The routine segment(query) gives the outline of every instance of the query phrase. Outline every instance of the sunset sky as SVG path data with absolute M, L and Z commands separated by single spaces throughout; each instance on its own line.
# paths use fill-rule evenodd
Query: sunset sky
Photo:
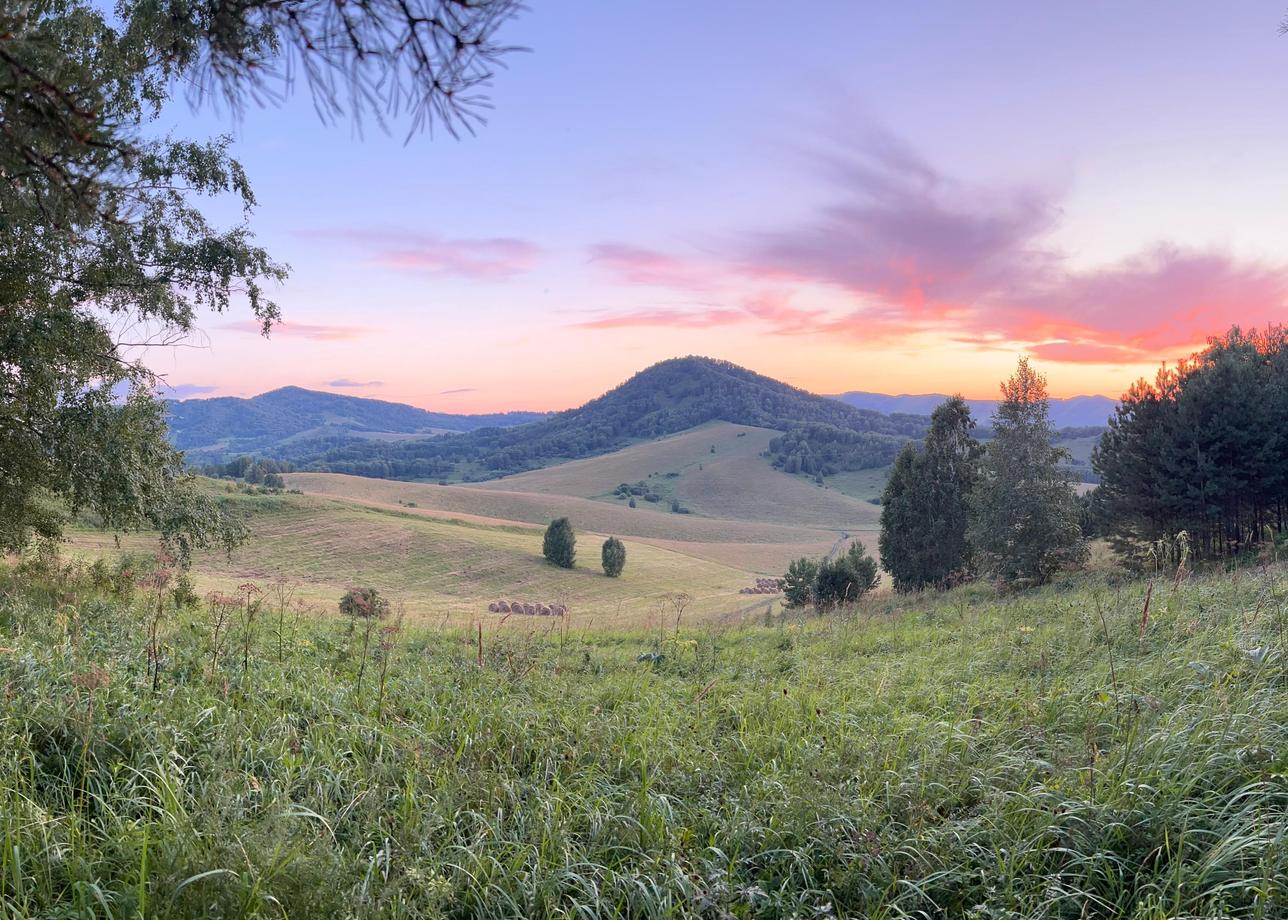
M 246 312 L 204 316 L 196 346 L 152 352 L 147 359 L 179 395 L 250 395 L 287 384 L 401 401 L 448 412 L 562 408 L 585 401 L 658 359 L 693 353 L 725 358 L 814 391 L 949 392 L 989 398 L 1020 352 L 1034 356 L 1056 395 L 1119 394 L 1129 382 L 1235 322 L 1256 326 L 1288 317 L 1288 37 L 1278 34 L 1288 2 L 853 3 L 536 1 L 502 36 L 532 51 L 512 56 L 491 90 L 495 111 L 477 137 L 405 136 L 320 124 L 306 94 L 233 122 L 226 114 L 175 107 L 159 127 L 194 136 L 232 133 L 261 203 L 251 222 L 261 242 L 294 272 L 275 295 L 287 320 L 266 342 Z

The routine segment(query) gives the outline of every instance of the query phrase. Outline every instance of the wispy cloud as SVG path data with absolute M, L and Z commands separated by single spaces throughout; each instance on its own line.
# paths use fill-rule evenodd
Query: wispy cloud
M 297 338 L 320 341 L 344 341 L 357 339 L 380 331 L 374 327 L 287 322 L 283 321 L 274 324 L 270 333 L 270 337 Z M 222 328 L 249 334 L 261 334 L 263 328 L 259 322 L 251 320 L 224 323 Z
M 440 391 L 439 395 L 456 395 L 477 392 L 477 389 L 472 387 L 465 387 L 461 388 L 448 389 Z
M 981 188 L 944 175 L 899 140 L 875 132 L 842 150 L 814 159 L 831 190 L 830 202 L 798 225 L 750 233 L 726 245 L 718 258 L 669 254 L 621 243 L 605 243 L 591 248 L 591 256 L 627 283 L 658 286 L 699 295 L 706 303 L 697 308 L 668 309 L 649 306 L 574 323 L 589 330 L 657 326 L 692 329 L 757 323 L 776 333 L 837 335 L 871 343 L 931 334 L 984 349 L 1021 347 L 1049 361 L 1119 364 L 1150 362 L 1194 347 L 1235 321 L 1250 326 L 1283 319 L 1288 298 L 1288 264 L 1241 259 L 1219 249 L 1199 250 L 1158 242 L 1109 266 L 1079 266 L 1051 240 L 1062 219 L 1061 190 L 1041 187 Z
M 335 388 L 374 388 L 383 386 L 383 382 L 378 380 L 366 381 L 356 381 L 345 378 L 339 378 L 337 379 L 325 382 L 327 386 Z
M 541 249 L 527 240 L 509 237 L 455 239 L 419 232 L 388 229 L 303 230 L 299 235 L 360 246 L 374 263 L 395 269 L 482 279 L 500 279 L 512 277 L 531 270 L 536 265 Z
M 700 329 L 729 326 L 752 322 L 761 322 L 780 334 L 815 331 L 815 326 L 825 314 L 820 310 L 802 309 L 791 306 L 789 294 L 766 292 L 746 297 L 739 303 L 727 306 L 706 304 L 689 308 L 645 308 L 637 310 L 608 313 L 573 323 L 574 328 L 591 329 L 657 328 Z

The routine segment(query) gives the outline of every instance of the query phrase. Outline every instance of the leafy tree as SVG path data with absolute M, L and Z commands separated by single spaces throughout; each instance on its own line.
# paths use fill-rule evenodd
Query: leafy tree
M 799 608 L 814 603 L 814 586 L 818 571 L 818 562 L 803 557 L 790 563 L 783 580 L 783 590 L 786 606 L 790 608 Z
M 602 565 L 605 575 L 609 577 L 619 577 L 624 569 L 626 558 L 626 550 L 624 544 L 618 538 L 609 536 L 603 544 L 601 554 Z
M 903 592 L 946 587 L 959 580 L 969 568 L 970 550 L 967 538 L 970 496 L 978 476 L 980 449 L 970 432 L 976 427 L 968 406 L 960 397 L 952 397 L 936 408 L 920 454 L 909 444 L 897 457 L 881 501 L 882 507 L 880 545 L 882 565 L 891 575 L 895 590 Z
M 994 436 L 984 453 L 981 478 L 972 491 L 969 538 L 985 570 L 1008 583 L 1043 583 L 1062 567 L 1082 561 L 1086 554 L 1076 497 L 1062 464 L 1068 452 L 1053 445 L 1046 380 L 1022 357 L 1013 376 L 1001 385 L 1002 399 L 992 420 Z
M 877 586 L 880 578 L 876 561 L 868 556 L 862 543 L 855 541 L 847 551 L 834 559 L 825 559 L 819 564 L 814 585 L 814 602 L 820 612 L 855 603 Z
M 545 533 L 543 543 L 543 555 L 549 562 L 560 567 L 570 569 L 575 565 L 575 532 L 568 517 L 561 517 L 551 522 Z
M 477 123 L 476 90 L 503 49 L 491 36 L 517 6 L 512 0 L 365 0 L 344 4 L 329 0 L 216 0 L 193 4 L 141 1 L 50 0 L 6 5 L 0 14 L 0 344 L 0 551 L 19 548 L 35 535 L 55 538 L 68 511 L 93 510 L 106 526 L 126 530 L 153 526 L 184 556 L 195 546 L 236 544 L 245 532 L 184 474 L 181 456 L 166 442 L 163 412 L 153 396 L 157 381 L 138 360 L 140 346 L 176 343 L 192 330 L 200 310 L 224 311 L 243 300 L 267 333 L 280 314 L 264 290 L 286 278 L 286 269 L 256 245 L 244 222 L 256 200 L 226 138 L 207 142 L 157 137 L 150 126 L 177 86 L 189 87 L 194 103 L 218 91 L 232 107 L 281 95 L 291 75 L 303 75 L 323 116 L 366 115 L 383 124 L 387 114 L 409 112 L 412 129 L 436 121 L 453 130 Z M 206 220 L 197 200 L 228 197 L 242 210 L 243 222 L 222 230 Z

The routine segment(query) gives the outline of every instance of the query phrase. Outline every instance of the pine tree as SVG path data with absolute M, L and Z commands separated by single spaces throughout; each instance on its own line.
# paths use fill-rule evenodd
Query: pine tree
M 970 494 L 978 477 L 980 447 L 971 435 L 974 425 L 968 405 L 959 397 L 952 397 L 934 411 L 929 431 L 920 453 L 908 444 L 897 457 L 882 498 L 880 549 L 882 565 L 891 575 L 895 589 L 900 592 L 949 587 L 969 570 L 970 552 L 967 538 Z
M 901 592 L 920 590 L 925 586 L 925 530 L 922 503 L 924 496 L 920 464 L 916 448 L 909 442 L 899 453 L 889 475 L 881 500 L 880 533 L 878 545 L 883 567 L 891 576 L 895 590 Z
M 619 577 L 623 571 L 626 560 L 626 552 L 624 544 L 618 538 L 610 536 L 603 544 L 601 554 L 602 565 L 605 575 L 609 577 Z
M 984 453 L 982 475 L 972 492 L 969 538 L 985 570 L 1010 584 L 1046 582 L 1059 568 L 1082 561 L 1087 553 L 1079 522 L 1079 508 L 1068 475 L 1060 468 L 1068 453 L 1052 445 L 1053 430 L 1049 417 L 1049 405 L 1045 378 L 1030 366 L 1027 358 L 1020 358 L 1015 374 L 1001 386 L 1003 399 L 993 417 L 994 436 Z
M 1096 492 L 1099 520 L 1115 548 L 1131 557 L 1177 562 L 1158 556 L 1184 530 L 1191 553 L 1201 559 L 1236 554 L 1284 530 L 1288 508 L 1288 466 L 1281 461 L 1288 449 L 1288 332 L 1279 327 L 1249 333 L 1235 327 L 1222 337 L 1211 339 L 1207 348 L 1172 368 L 1162 367 L 1152 383 L 1140 380 L 1127 391 L 1091 459 L 1101 483 Z
M 799 608 L 813 603 L 813 594 L 815 579 L 818 572 L 818 564 L 812 560 L 803 557 L 790 563 L 783 580 L 783 590 L 786 608 Z
M 543 555 L 550 563 L 570 570 L 575 565 L 575 532 L 568 517 L 561 517 L 551 522 L 546 531 L 543 542 Z

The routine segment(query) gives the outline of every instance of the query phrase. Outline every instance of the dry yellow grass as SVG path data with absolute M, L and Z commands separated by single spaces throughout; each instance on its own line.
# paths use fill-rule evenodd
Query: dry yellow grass
M 433 517 L 308 496 L 246 498 L 243 503 L 251 510 L 252 542 L 229 557 L 219 553 L 202 553 L 195 558 L 192 575 L 199 590 L 231 590 L 248 580 L 263 585 L 280 578 L 298 583 L 298 596 L 322 609 L 333 610 L 343 592 L 354 584 L 370 584 L 404 605 L 409 616 L 424 621 L 500 623 L 500 617 L 485 610 L 491 600 L 568 604 L 576 628 L 603 626 L 628 627 L 654 623 L 669 594 L 684 592 L 694 598 L 688 612 L 696 619 L 720 618 L 747 606 L 749 599 L 737 591 L 755 577 L 744 569 L 627 538 L 627 569 L 619 579 L 605 578 L 599 566 L 600 533 L 579 532 L 577 569 L 556 569 L 541 558 L 541 532 L 539 528 L 502 526 Z M 87 556 L 150 551 L 156 540 L 148 535 L 127 536 L 118 545 L 112 535 L 82 530 L 71 535 L 74 551 Z M 521 616 L 510 619 L 511 627 L 550 627 L 551 618 Z
M 653 624 L 674 593 L 692 596 L 688 614 L 696 620 L 737 621 L 777 599 L 737 593 L 759 575 L 780 575 L 793 558 L 824 555 L 856 537 L 875 550 L 876 507 L 773 470 L 761 455 L 773 431 L 719 423 L 600 457 L 474 486 L 442 486 L 321 473 L 292 473 L 286 480 L 305 496 L 230 496 L 247 512 L 254 539 L 230 557 L 206 552 L 195 560 L 193 576 L 199 590 L 232 589 L 244 582 L 294 581 L 303 600 L 329 611 L 353 584 L 372 585 L 401 603 L 412 618 L 431 621 L 501 623 L 486 607 L 493 600 L 567 604 L 579 628 L 597 625 L 623 627 Z M 570 572 L 552 567 L 541 558 L 542 529 L 553 517 L 570 516 L 579 534 L 579 566 Z M 635 510 L 610 495 L 618 483 L 643 479 L 696 512 L 683 515 L 641 500 Z M 618 580 L 604 577 L 599 566 L 599 548 L 606 534 L 623 538 L 629 555 L 625 575 Z M 79 530 L 72 539 L 78 553 L 110 555 L 120 550 L 110 536 Z M 550 628 L 551 620 L 521 616 L 507 620 L 507 628 Z M 121 542 L 124 551 L 151 549 L 154 539 L 136 535 Z

